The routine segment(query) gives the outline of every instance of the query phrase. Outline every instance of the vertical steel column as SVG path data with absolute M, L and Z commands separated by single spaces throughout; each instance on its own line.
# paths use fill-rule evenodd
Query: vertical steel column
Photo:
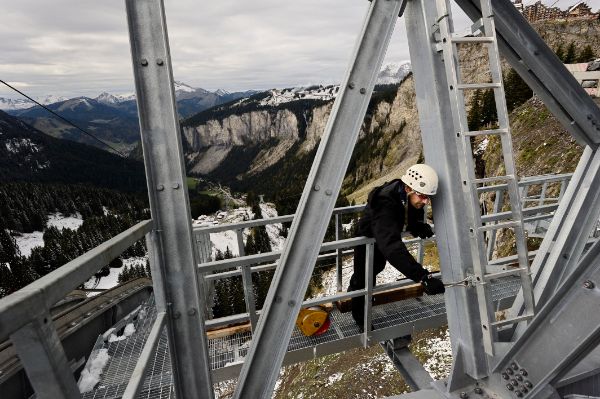
M 324 236 L 371 96 L 378 72 L 380 68 L 402 4 L 406 0 L 373 0 L 355 50 L 352 64 L 343 82 L 329 119 L 300 201 L 293 223 L 269 291 L 247 359 L 242 368 L 238 386 L 234 398 L 270 398 L 294 327 L 294 322 L 307 288 L 322 241 Z
M 166 312 L 167 307 L 166 302 L 165 284 L 164 269 L 160 267 L 158 260 L 159 258 L 157 241 L 158 239 L 158 234 L 156 231 L 152 231 L 146 234 L 146 244 L 148 252 L 149 262 L 152 276 L 153 290 L 156 306 L 158 312 Z
M 246 309 L 249 315 L 251 325 L 251 329 L 254 333 L 256 327 L 257 319 L 255 300 L 252 281 L 252 274 L 250 268 L 252 266 L 246 265 L 248 266 L 241 266 L 240 269 L 242 280 Z M 245 252 L 243 238 L 243 233 L 242 229 L 237 229 L 236 234 L 238 249 L 240 257 L 245 256 Z
M 131 49 L 145 165 L 151 211 L 154 222 L 156 257 L 157 264 L 164 270 L 168 324 L 169 342 L 176 395 L 181 398 L 214 398 L 211 377 L 200 290 L 194 259 L 194 244 L 183 160 L 180 129 L 177 115 L 164 7 L 162 0 L 126 0 Z
M 440 178 L 440 183 L 437 194 L 433 199 L 432 209 L 434 214 L 437 247 L 439 251 L 442 276 L 444 281 L 460 281 L 473 272 L 466 212 L 462 191 L 455 188 L 461 185 L 458 169 L 458 156 L 445 71 L 442 61 L 442 56 L 437 52 L 433 29 L 437 19 L 435 2 L 428 0 L 414 0 L 408 2 L 405 12 L 406 26 L 411 60 L 413 67 L 418 110 L 426 162 L 436 170 Z M 462 365 L 461 370 L 453 369 L 454 374 L 466 374 L 474 378 L 482 378 L 488 375 L 487 362 L 484 352 L 477 298 L 475 290 L 463 287 L 447 289 L 445 296 L 449 327 L 454 356 L 462 356 L 458 364 Z M 460 379 L 451 377 L 450 386 Z M 458 345 L 462 346 L 462 351 L 458 354 Z
M 337 288 L 337 292 L 343 291 L 342 283 L 343 249 L 336 249 L 336 266 Z M 342 220 L 342 214 L 335 214 L 335 225 L 336 241 L 343 239 Z
M 46 313 L 43 317 L 37 318 L 11 335 L 11 340 L 15 347 L 18 355 L 38 398 L 43 399 L 66 398 L 80 398 L 80 394 L 60 340 L 52 322 L 50 314 Z

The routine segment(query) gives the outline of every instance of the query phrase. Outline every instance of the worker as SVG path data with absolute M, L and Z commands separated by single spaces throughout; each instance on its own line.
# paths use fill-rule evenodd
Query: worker
M 368 199 L 363 215 L 358 222 L 356 236 L 375 237 L 373 264 L 373 286 L 377 275 L 384 269 L 386 261 L 407 277 L 422 284 L 427 295 L 442 294 L 445 290 L 443 282 L 431 276 L 430 272 L 414 259 L 402 241 L 402 233 L 405 229 L 414 236 L 424 239 L 433 236 L 433 231 L 430 225 L 424 222 L 424 206 L 430 203 L 430 196 L 435 195 L 438 187 L 438 176 L 434 169 L 425 164 L 415 164 L 409 168 L 402 177 L 372 190 L 369 194 Z M 366 245 L 356 246 L 354 253 L 354 271 L 347 291 L 362 290 L 365 286 L 365 263 Z M 364 296 L 352 298 L 352 315 L 357 324 L 362 327 L 364 322 Z

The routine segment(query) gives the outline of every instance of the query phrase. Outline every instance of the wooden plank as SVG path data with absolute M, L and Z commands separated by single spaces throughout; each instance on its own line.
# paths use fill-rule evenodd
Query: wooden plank
M 424 292 L 424 288 L 419 282 L 411 285 L 381 292 L 373 295 L 373 306 L 375 306 L 412 298 L 422 296 Z M 345 313 L 351 311 L 351 299 L 346 299 L 335 303 L 338 309 L 341 313 Z

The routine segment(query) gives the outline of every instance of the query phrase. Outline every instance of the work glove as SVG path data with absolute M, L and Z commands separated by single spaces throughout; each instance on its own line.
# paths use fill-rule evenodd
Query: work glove
M 430 225 L 426 223 L 419 222 L 409 227 L 409 231 L 413 236 L 418 237 L 422 239 L 428 238 L 434 235 L 433 231 Z
M 424 287 L 425 293 L 429 295 L 434 295 L 446 292 L 443 282 L 439 279 L 435 278 L 428 274 L 421 280 L 421 283 Z

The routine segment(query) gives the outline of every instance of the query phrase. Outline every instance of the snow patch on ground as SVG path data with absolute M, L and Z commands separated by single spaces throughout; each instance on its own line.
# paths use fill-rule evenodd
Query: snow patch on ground
M 446 329 L 445 336 L 441 338 L 436 337 L 428 339 L 424 349 L 427 354 L 428 359 L 424 365 L 425 370 L 431 375 L 434 380 L 439 380 L 448 376 L 452 365 L 452 350 L 448 328 Z
M 16 242 L 22 255 L 26 257 L 30 256 L 33 248 L 38 247 L 44 247 L 43 235 L 43 231 L 35 231 L 31 233 L 23 233 L 20 235 L 15 237 Z M 80 214 L 78 213 L 74 216 L 65 216 L 60 213 L 54 213 L 49 215 L 47 225 L 45 226 L 49 227 L 53 226 L 61 230 L 65 228 L 76 230 L 82 225 L 83 220 Z
M 114 334 L 110 334 L 109 339 L 108 337 L 108 342 L 112 342 L 121 341 L 126 339 L 135 333 L 136 329 L 133 323 L 128 323 L 125 328 L 122 335 L 118 336 Z
M 280 222 L 275 224 L 270 224 L 266 226 L 267 233 L 269 237 L 271 244 L 272 250 L 275 251 L 282 250 L 285 242 L 285 238 L 281 235 L 281 231 L 283 226 Z M 270 203 L 262 203 L 259 205 L 264 219 L 277 217 L 278 215 L 274 204 Z
M 60 213 L 55 213 L 49 215 L 47 227 L 55 227 L 61 230 L 67 228 L 72 230 L 76 230 L 83 224 L 83 220 L 82 215 L 78 213 L 74 216 L 65 216 Z
M 325 384 L 325 386 L 329 386 L 341 380 L 344 375 L 344 373 L 340 372 L 336 373 L 335 373 L 329 376 L 327 381 Z
M 84 288 L 89 289 L 109 289 L 114 287 L 118 285 L 118 278 L 119 274 L 123 271 L 126 266 L 128 267 L 140 265 L 145 267 L 147 258 L 145 255 L 144 257 L 135 257 L 123 259 L 123 266 L 120 268 L 110 268 L 110 273 L 108 276 L 102 277 L 99 279 L 93 276 L 89 280 L 84 283 Z M 88 296 L 94 296 L 99 294 L 95 292 L 93 293 L 88 293 Z
M 16 242 L 22 255 L 26 257 L 30 256 L 33 248 L 38 247 L 44 247 L 43 232 L 35 231 L 31 233 L 24 233 L 19 236 L 15 237 Z
M 78 385 L 80 393 L 90 392 L 99 381 L 104 368 L 110 358 L 108 354 L 108 349 L 101 349 L 94 353 L 93 353 L 87 363 L 86 368 L 82 371 Z

